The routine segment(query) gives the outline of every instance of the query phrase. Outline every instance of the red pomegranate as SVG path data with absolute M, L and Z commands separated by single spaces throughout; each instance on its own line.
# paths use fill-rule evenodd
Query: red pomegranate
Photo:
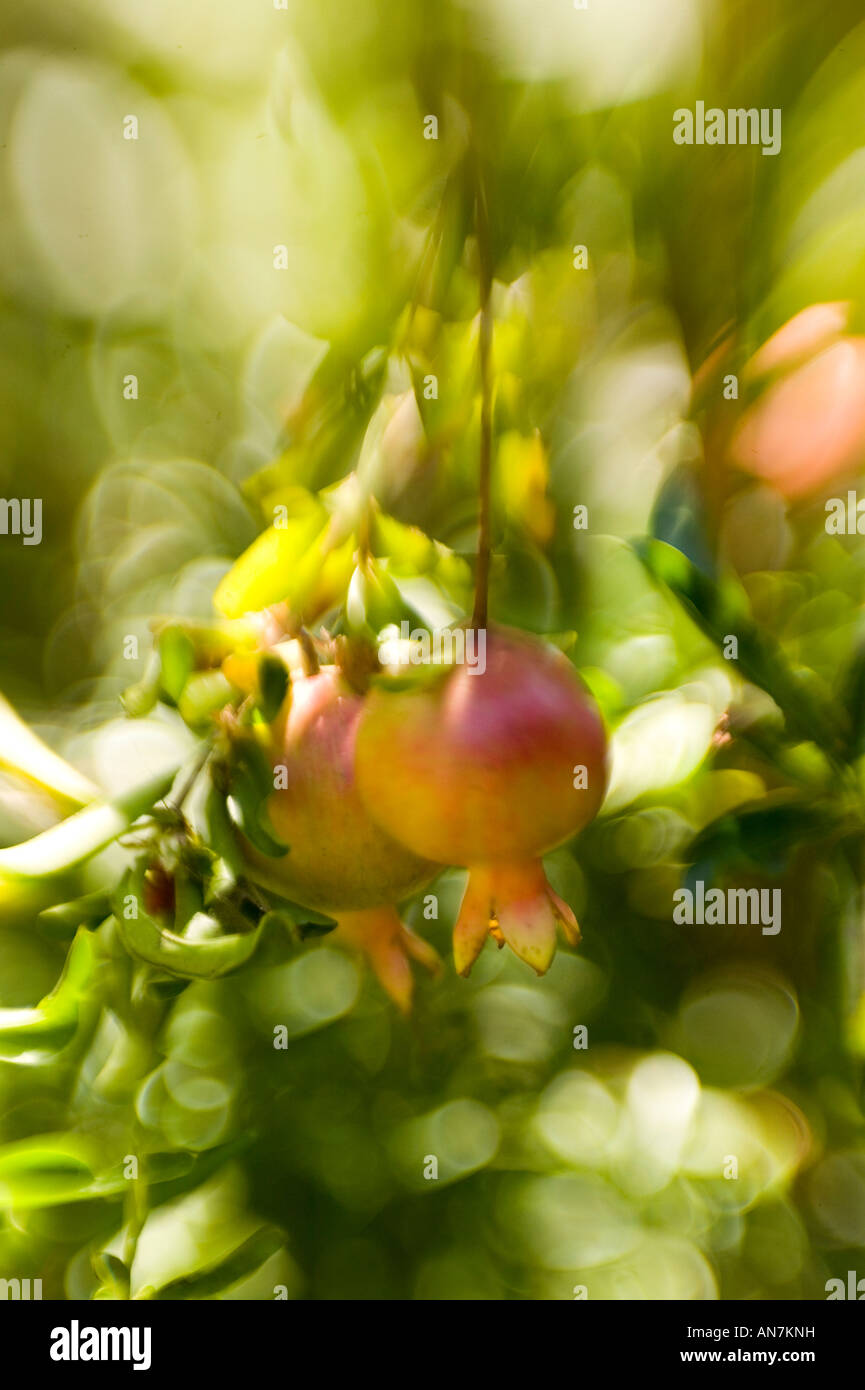
M 485 669 L 456 666 L 434 687 L 396 692 L 377 689 L 368 696 L 357 735 L 356 772 L 360 794 L 380 826 L 417 855 L 470 869 L 468 883 L 454 937 L 455 967 L 467 975 L 489 934 L 508 945 L 540 974 L 547 970 L 555 951 L 557 918 L 573 945 L 580 939 L 576 918 L 547 882 L 539 857 L 574 834 L 596 815 L 606 783 L 606 738 L 597 705 L 563 655 L 534 637 L 502 628 L 487 632 Z
M 406 1012 L 410 1006 L 413 986 L 409 957 L 435 971 L 439 962 L 434 949 L 402 925 L 394 905 L 433 877 L 437 869 L 395 841 L 373 823 L 356 790 L 354 774 L 355 739 L 364 699 L 352 690 L 337 667 L 328 667 L 295 683 L 270 732 L 269 757 L 275 770 L 282 768 L 277 786 L 266 805 L 275 834 L 290 848 L 284 858 L 269 858 L 244 841 L 244 851 L 258 881 L 296 902 L 334 917 L 338 923 L 334 938 L 365 952 L 388 995 Z

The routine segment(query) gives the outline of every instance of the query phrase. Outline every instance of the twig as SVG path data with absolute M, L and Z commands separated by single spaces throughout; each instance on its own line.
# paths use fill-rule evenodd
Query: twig
M 474 604 L 472 623 L 476 629 L 486 628 L 487 620 L 491 541 L 491 519 L 492 389 L 491 351 L 492 343 L 492 310 L 491 305 L 492 271 L 488 209 L 479 154 L 475 153 L 475 213 L 479 268 L 480 312 L 479 331 L 479 357 L 481 400 L 479 474 L 479 531 Z
M 297 638 L 302 651 L 304 671 L 307 677 L 317 675 L 320 669 L 320 663 L 313 639 L 307 629 L 301 625 L 298 629 Z
M 185 781 L 182 784 L 177 796 L 167 803 L 182 819 L 182 808 L 198 777 L 202 771 L 212 751 L 212 746 L 208 743 L 204 747 Z

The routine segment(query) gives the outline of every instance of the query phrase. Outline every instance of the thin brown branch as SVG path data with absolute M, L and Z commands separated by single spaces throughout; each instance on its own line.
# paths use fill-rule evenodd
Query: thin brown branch
M 475 217 L 478 253 L 480 302 L 479 335 L 479 359 L 481 402 L 479 470 L 479 531 L 474 604 L 472 623 L 475 628 L 483 628 L 487 625 L 491 538 L 492 383 L 492 309 L 491 305 L 492 269 L 488 208 L 479 155 L 475 154 Z

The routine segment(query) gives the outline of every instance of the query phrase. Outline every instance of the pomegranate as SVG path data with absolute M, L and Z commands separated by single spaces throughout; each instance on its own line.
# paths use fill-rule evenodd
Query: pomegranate
M 338 924 L 333 938 L 365 952 L 385 990 L 404 1012 L 409 1010 L 413 989 L 409 958 L 435 971 L 439 963 L 436 951 L 402 924 L 394 905 L 437 873 L 438 869 L 393 840 L 371 820 L 356 790 L 354 776 L 355 739 L 364 699 L 352 690 L 335 665 L 295 682 L 270 731 L 268 755 L 278 777 L 275 791 L 267 798 L 267 810 L 275 833 L 290 848 L 283 858 L 271 858 L 244 841 L 244 853 L 257 881 L 294 901 L 335 918 Z
M 745 413 L 732 436 L 730 456 L 741 469 L 767 482 L 784 497 L 794 500 L 819 490 L 832 479 L 861 464 L 865 456 L 865 338 L 844 333 L 850 307 L 842 303 L 816 304 L 793 317 L 763 345 L 747 366 L 746 375 L 755 379 L 774 371 L 780 374 Z
M 575 916 L 548 884 L 539 856 L 566 840 L 593 818 L 601 803 L 606 783 L 606 739 L 598 707 L 564 656 L 534 637 L 504 628 L 487 632 L 485 669 L 455 666 L 432 688 L 388 692 L 380 687 L 368 696 L 357 735 L 356 772 L 359 792 L 379 825 L 417 855 L 469 868 L 468 884 L 453 937 L 457 972 L 467 975 L 489 934 L 509 947 L 540 974 L 546 971 L 555 952 L 557 919 L 573 945 L 580 940 Z

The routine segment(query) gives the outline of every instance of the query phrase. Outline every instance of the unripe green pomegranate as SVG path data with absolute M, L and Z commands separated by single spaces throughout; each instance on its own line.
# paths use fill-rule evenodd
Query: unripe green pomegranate
M 275 791 L 267 798 L 267 811 L 274 831 L 290 849 L 282 859 L 266 856 L 244 841 L 244 853 L 258 882 L 300 904 L 334 917 L 338 925 L 333 937 L 365 952 L 385 990 L 405 1012 L 410 1006 L 413 985 L 409 957 L 434 970 L 439 965 L 435 950 L 401 924 L 395 905 L 432 878 L 438 869 L 394 840 L 371 819 L 358 794 L 354 776 L 355 737 L 364 701 L 345 681 L 338 667 L 328 667 L 293 684 L 289 696 L 271 728 L 268 754 L 277 776 Z
M 503 628 L 487 632 L 485 669 L 456 666 L 434 687 L 396 692 L 375 689 L 367 699 L 357 735 L 356 772 L 360 794 L 379 825 L 416 855 L 469 868 L 467 889 L 454 935 L 455 964 L 460 973 L 467 975 L 489 932 L 542 974 L 555 954 L 557 918 L 574 945 L 580 939 L 575 917 L 548 884 L 539 858 L 583 827 L 599 811 L 606 783 L 606 737 L 595 702 L 563 655 L 534 637 Z

